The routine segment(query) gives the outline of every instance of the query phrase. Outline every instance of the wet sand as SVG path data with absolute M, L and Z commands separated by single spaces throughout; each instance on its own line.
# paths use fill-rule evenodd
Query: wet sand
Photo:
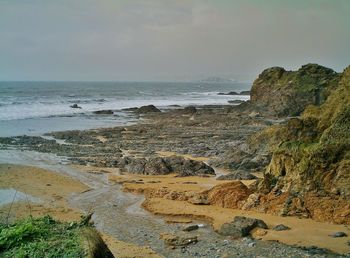
M 349 253 L 350 249 L 348 243 L 350 237 L 340 238 L 333 238 L 328 235 L 340 231 L 350 235 L 350 231 L 348 227 L 341 225 L 317 222 L 310 219 L 301 219 L 294 217 L 287 217 L 275 216 L 262 213 L 218 207 L 210 205 L 194 205 L 186 201 L 172 200 L 168 198 L 154 198 L 150 193 L 165 189 L 169 191 L 184 192 L 200 192 L 209 189 L 215 185 L 227 182 L 228 181 L 218 181 L 214 178 L 190 177 L 174 177 L 174 175 L 160 176 L 152 176 L 132 175 L 129 174 L 125 175 L 109 175 L 110 180 L 123 184 L 123 190 L 135 193 L 145 193 L 146 199 L 142 206 L 149 211 L 158 215 L 202 219 L 210 222 L 213 226 L 214 230 L 218 230 L 222 224 L 232 221 L 235 216 L 244 216 L 258 218 L 264 220 L 270 228 L 265 235 L 253 234 L 257 239 L 279 241 L 288 245 L 307 246 L 305 247 L 316 246 L 322 248 L 326 248 L 335 252 L 344 254 Z M 290 227 L 292 230 L 282 231 L 275 231 L 270 229 L 279 224 L 283 224 Z M 243 182 L 249 185 L 252 181 Z
M 72 208 L 67 200 L 90 190 L 90 188 L 82 183 L 67 176 L 60 175 L 52 171 L 36 167 L 7 164 L 0 164 L 0 189 L 7 189 L 12 188 L 39 199 L 38 203 L 22 201 L 0 206 L 0 217 L 1 221 L 7 222 L 7 217 L 10 216 L 10 221 L 31 215 L 36 217 L 37 216 L 50 215 L 56 219 L 63 221 L 77 221 L 83 213 L 80 209 Z M 151 248 L 138 246 L 133 244 L 121 241 L 109 235 L 103 233 L 102 236 L 113 253 L 116 257 L 130 258 L 147 257 L 155 258 L 162 257 L 154 252 Z

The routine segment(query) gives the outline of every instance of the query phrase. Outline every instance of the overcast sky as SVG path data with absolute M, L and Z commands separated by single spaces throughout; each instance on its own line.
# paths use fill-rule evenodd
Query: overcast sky
M 178 0 L 0 0 L 0 80 L 189 80 L 217 76 L 247 81 L 252 81 L 262 69 L 271 66 L 282 66 L 288 69 L 294 69 L 306 63 L 316 62 L 340 71 L 350 64 L 350 0 Z

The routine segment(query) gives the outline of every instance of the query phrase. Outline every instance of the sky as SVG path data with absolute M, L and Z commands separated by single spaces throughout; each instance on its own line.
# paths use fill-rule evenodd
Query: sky
M 244 81 L 252 81 L 263 69 L 273 66 L 282 66 L 289 70 L 296 69 L 305 63 L 318 63 L 341 72 L 350 62 L 350 0 L 108 0 L 0 0 L 0 80 L 60 80 L 107 81 L 126 80 L 143 81 L 162 80 L 166 81 L 195 80 L 216 76 Z

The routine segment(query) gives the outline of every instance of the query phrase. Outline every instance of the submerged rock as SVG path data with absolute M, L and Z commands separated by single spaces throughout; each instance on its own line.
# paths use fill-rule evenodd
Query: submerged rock
M 81 109 L 80 105 L 79 107 L 78 104 L 74 104 L 70 106 L 72 108 Z

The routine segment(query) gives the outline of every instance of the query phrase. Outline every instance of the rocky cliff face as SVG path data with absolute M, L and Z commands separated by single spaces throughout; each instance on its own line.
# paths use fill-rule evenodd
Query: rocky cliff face
M 331 69 L 315 64 L 309 64 L 302 66 L 298 71 L 287 71 L 280 67 L 274 67 L 264 70 L 254 82 L 251 91 L 251 102 L 256 108 L 265 113 L 279 116 L 298 115 L 304 110 L 307 105 L 311 104 L 320 105 L 325 101 L 332 90 L 337 84 L 339 79 L 339 75 Z
M 286 125 L 280 126 L 274 131 L 278 138 L 271 141 L 272 158 L 264 176 L 264 180 L 259 184 L 258 191 L 261 195 L 257 206 L 261 210 L 287 215 L 299 215 L 313 218 L 341 223 L 350 223 L 350 88 L 350 66 L 339 76 L 324 68 L 318 67 L 321 71 L 325 71 L 326 77 L 334 77 L 330 81 L 337 84 L 332 86 L 332 91 L 321 106 L 309 106 L 303 113 L 301 117 L 290 119 Z M 278 82 L 284 75 L 285 71 L 275 68 L 271 81 Z M 330 89 L 326 87 L 322 89 L 325 93 Z M 263 73 L 271 74 L 271 70 Z

